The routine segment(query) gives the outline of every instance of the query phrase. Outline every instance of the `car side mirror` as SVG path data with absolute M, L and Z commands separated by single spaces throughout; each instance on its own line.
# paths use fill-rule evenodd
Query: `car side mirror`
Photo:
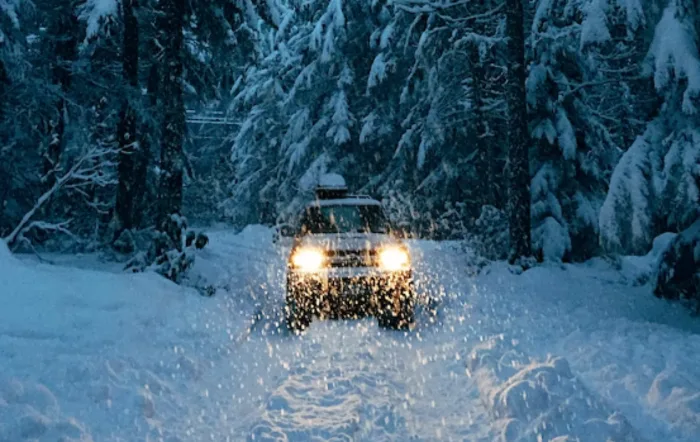
M 291 237 L 295 236 L 295 229 L 291 226 L 287 224 L 280 226 L 280 236 L 285 237 Z
M 282 224 L 276 226 L 274 230 L 273 237 L 273 244 L 286 244 L 288 241 L 285 239 L 290 238 L 295 236 L 295 231 L 293 227 L 287 224 Z
M 392 233 L 397 237 L 401 239 L 409 239 L 411 236 L 410 228 L 407 226 L 399 225 L 401 226 L 394 226 L 392 230 Z

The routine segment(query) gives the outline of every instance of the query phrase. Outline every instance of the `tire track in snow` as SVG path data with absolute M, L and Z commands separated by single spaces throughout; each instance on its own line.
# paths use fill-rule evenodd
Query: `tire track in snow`
M 465 370 L 463 341 L 457 336 L 447 336 L 454 331 L 443 318 L 435 317 L 429 309 L 421 309 L 416 329 L 409 334 L 380 329 L 372 318 L 356 321 L 318 321 L 301 337 L 287 336 L 283 333 L 270 334 L 263 331 L 276 327 L 275 317 L 269 317 L 247 335 L 248 345 L 260 345 L 262 340 L 276 343 L 277 358 L 286 371 L 275 379 L 261 404 L 258 417 L 248 428 L 248 441 L 304 441 L 309 440 L 352 441 L 491 440 L 489 428 L 483 424 L 489 417 L 478 399 L 478 392 Z M 443 250 L 418 250 L 420 263 L 417 272 L 434 297 L 443 297 L 455 289 L 455 277 L 445 286 L 439 275 L 442 265 L 453 258 Z M 464 307 L 458 304 L 451 307 L 458 309 Z
M 217 440 L 282 441 L 330 440 L 341 441 L 417 441 L 428 440 L 491 441 L 489 416 L 478 398 L 478 391 L 466 374 L 464 360 L 467 349 L 456 323 L 463 319 L 465 306 L 460 294 L 464 280 L 460 263 L 464 258 L 459 250 L 430 243 L 410 243 L 422 292 L 429 295 L 438 311 L 436 315 L 423 305 L 419 310 L 417 327 L 409 333 L 380 329 L 374 318 L 352 321 L 315 321 L 303 336 L 288 335 L 282 321 L 284 275 L 279 270 L 283 260 L 263 265 L 257 262 L 246 262 L 224 309 L 214 317 L 228 310 L 231 315 L 215 320 L 214 325 L 230 337 L 228 342 L 205 341 L 197 353 L 212 359 L 218 368 L 209 372 L 197 388 L 205 393 L 197 402 L 203 411 L 193 413 L 183 422 L 191 431 L 191 440 L 205 440 L 211 435 Z

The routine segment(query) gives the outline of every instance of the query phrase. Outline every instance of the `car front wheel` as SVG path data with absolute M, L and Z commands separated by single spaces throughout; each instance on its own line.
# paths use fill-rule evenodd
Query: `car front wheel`
M 307 308 L 295 298 L 293 294 L 288 293 L 287 295 L 285 309 L 285 316 L 287 328 L 292 332 L 299 333 L 308 328 L 311 322 L 311 315 Z
M 287 280 L 286 288 L 285 317 L 287 328 L 292 332 L 297 334 L 308 328 L 312 320 L 312 314 L 311 307 L 308 302 L 303 302 L 301 294 L 296 281 Z
M 377 318 L 380 326 L 386 328 L 398 330 L 408 330 L 414 322 L 415 299 L 412 290 L 402 290 L 401 292 L 386 296 L 382 300 L 380 304 L 380 310 Z

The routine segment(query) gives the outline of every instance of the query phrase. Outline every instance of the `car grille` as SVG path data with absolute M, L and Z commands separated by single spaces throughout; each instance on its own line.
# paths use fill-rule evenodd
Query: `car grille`
M 375 250 L 337 250 L 333 251 L 329 251 L 328 254 L 329 263 L 330 267 L 372 267 L 376 265 L 377 258 L 377 254 Z

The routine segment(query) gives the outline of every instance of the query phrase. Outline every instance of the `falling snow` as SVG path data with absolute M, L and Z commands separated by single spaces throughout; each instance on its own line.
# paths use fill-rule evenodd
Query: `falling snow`
M 699 386 L 700 325 L 684 310 L 647 296 L 645 287 L 629 287 L 628 278 L 649 272 L 650 264 L 641 259 L 627 261 L 620 272 L 601 259 L 578 265 L 544 265 L 521 274 L 502 262 L 485 266 L 478 275 L 467 273 L 471 259 L 458 243 L 410 241 L 422 297 L 416 327 L 411 332 L 381 330 L 371 318 L 347 321 L 317 321 L 301 336 L 290 335 L 282 326 L 284 260 L 288 249 L 273 244 L 269 228 L 251 226 L 238 235 L 226 230 L 211 232 L 212 247 L 199 252 L 192 277 L 216 286 L 217 294 L 209 299 L 151 274 L 128 275 L 92 256 L 47 255 L 56 265 L 41 264 L 29 256 L 14 257 L 0 249 L 0 285 L 4 287 L 0 315 L 0 352 L 4 359 L 0 382 L 0 441 L 31 438 L 82 440 L 355 440 L 359 441 L 508 440 L 634 440 L 695 441 L 700 429 L 697 401 Z

